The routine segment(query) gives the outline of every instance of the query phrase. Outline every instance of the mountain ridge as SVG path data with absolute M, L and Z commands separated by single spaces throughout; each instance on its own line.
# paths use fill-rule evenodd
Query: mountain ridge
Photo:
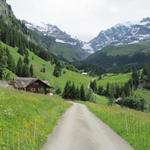
M 130 44 L 139 43 L 140 41 L 149 40 L 150 38 L 150 19 L 148 16 L 147 18 L 143 18 L 142 20 L 135 22 L 129 22 L 122 24 L 118 24 L 110 28 L 100 32 L 97 37 L 93 39 L 89 42 L 88 41 L 89 45 L 94 49 L 94 51 L 102 50 L 101 49 L 111 44 L 115 45 L 119 45 Z
M 40 25 L 36 25 L 27 21 L 24 20 L 21 22 L 25 23 L 26 26 L 30 29 L 35 31 L 39 31 L 43 33 L 46 36 L 50 36 L 55 38 L 56 40 L 56 42 L 60 43 L 64 43 L 72 45 L 77 45 L 81 44 L 81 41 L 77 40 L 79 39 L 72 38 L 70 34 L 66 33 L 66 32 L 61 30 L 60 28 L 55 25 L 49 24 L 42 22 L 41 21 Z
M 90 54 L 100 50 L 109 45 L 121 45 L 138 43 L 145 40 L 149 40 L 150 38 L 150 18 L 148 17 L 146 17 L 139 21 L 138 21 L 131 22 L 129 21 L 125 23 L 120 23 L 105 30 L 103 30 L 99 33 L 97 37 L 94 38 L 88 42 L 85 42 L 78 39 L 72 38 L 71 35 L 68 34 L 60 29 L 55 25 L 48 24 L 42 23 L 42 25 L 40 26 L 35 25 L 26 23 L 27 27 L 33 30 L 37 30 L 42 32 L 45 35 L 51 36 L 55 38 L 56 38 L 56 42 L 60 43 L 64 43 L 76 46 L 78 46 L 85 51 Z
M 44 39 L 46 38 L 47 43 L 48 43 L 48 39 L 52 37 L 53 39 L 53 41 L 50 47 L 47 47 L 48 50 L 54 54 L 58 56 L 66 59 L 70 61 L 77 61 L 85 59 L 88 55 L 89 57 L 88 51 L 82 49 L 83 44 L 80 40 L 72 38 L 71 35 L 68 34 L 60 29 L 55 25 L 48 24 L 44 23 L 41 23 L 41 25 L 35 25 L 24 20 L 22 21 L 27 27 L 27 28 L 41 35 Z M 46 44 L 48 45 L 50 44 Z

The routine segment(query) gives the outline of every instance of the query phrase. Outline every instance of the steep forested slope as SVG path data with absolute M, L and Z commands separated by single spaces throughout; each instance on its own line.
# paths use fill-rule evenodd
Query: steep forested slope
M 118 46 L 109 45 L 111 46 L 106 47 L 100 51 L 97 52 L 90 56 L 78 66 L 80 66 L 80 68 L 87 68 L 87 70 L 93 70 L 91 71 L 98 73 L 105 72 L 124 72 L 129 71 L 130 68 L 134 66 L 140 67 L 149 62 L 150 58 L 150 43 L 149 41 L 145 41 L 137 44 L 126 45 Z

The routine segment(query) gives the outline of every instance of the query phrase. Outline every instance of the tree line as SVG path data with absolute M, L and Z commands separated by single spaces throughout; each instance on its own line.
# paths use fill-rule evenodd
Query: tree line
M 75 100 L 90 101 L 94 101 L 93 96 L 93 92 L 89 89 L 90 90 L 86 89 L 85 88 L 83 84 L 80 86 L 81 87 L 75 86 L 74 82 L 68 81 L 67 81 L 65 86 L 64 89 L 63 94 L 62 92 L 62 97 L 65 99 Z
M 85 60 L 81 62 L 75 62 L 76 67 L 81 70 L 82 69 L 88 72 L 92 75 L 100 75 L 109 72 L 110 74 L 110 72 L 114 73 L 118 73 L 123 72 L 121 73 L 126 73 L 131 71 L 131 67 L 135 67 L 135 66 L 140 69 L 142 69 L 145 63 L 149 63 L 150 58 L 150 54 L 142 53 L 135 53 L 134 55 L 130 56 L 109 56 L 106 54 L 101 52 L 97 52 L 93 57 L 89 57 Z
M 133 91 L 138 89 L 139 84 L 142 82 L 144 76 L 149 74 L 148 72 L 150 71 L 148 65 L 146 64 L 142 71 L 142 72 L 136 68 L 132 68 L 132 70 L 131 79 L 123 85 L 113 84 L 107 83 L 106 87 L 101 86 L 97 86 L 96 80 L 95 80 L 90 83 L 90 87 L 96 94 L 108 97 L 110 100 L 110 104 L 114 103 L 115 102 L 122 106 L 124 106 L 135 109 L 143 111 L 145 109 L 146 101 L 141 97 L 137 97 L 133 95 Z M 115 100 L 119 98 L 120 98 L 119 100 L 115 101 Z M 148 75 L 147 77 L 144 77 L 147 79 Z

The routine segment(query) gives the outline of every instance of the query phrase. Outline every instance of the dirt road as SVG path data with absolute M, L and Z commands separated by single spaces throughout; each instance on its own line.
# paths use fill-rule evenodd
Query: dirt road
M 55 129 L 52 135 L 49 137 L 47 142 L 42 150 L 133 150 L 127 142 L 126 142 L 120 137 L 115 133 L 106 125 L 92 114 L 84 105 L 75 103 L 64 115 Z

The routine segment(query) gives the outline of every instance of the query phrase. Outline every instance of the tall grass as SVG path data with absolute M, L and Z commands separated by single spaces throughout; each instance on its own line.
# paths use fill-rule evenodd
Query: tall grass
M 107 124 L 116 132 L 131 144 L 135 150 L 150 150 L 150 114 L 146 113 L 139 112 L 132 110 L 115 106 L 110 106 L 95 104 L 90 103 L 86 103 L 86 104 L 91 111 L 96 114 L 98 118 L 99 118 Z
M 62 99 L 56 96 L 50 97 L 45 96 L 26 93 L 13 90 L 0 89 L 0 150 L 38 150 L 46 141 L 47 137 L 51 132 L 53 128 L 56 124 L 59 118 L 62 114 L 69 106 L 69 104 L 65 103 Z

